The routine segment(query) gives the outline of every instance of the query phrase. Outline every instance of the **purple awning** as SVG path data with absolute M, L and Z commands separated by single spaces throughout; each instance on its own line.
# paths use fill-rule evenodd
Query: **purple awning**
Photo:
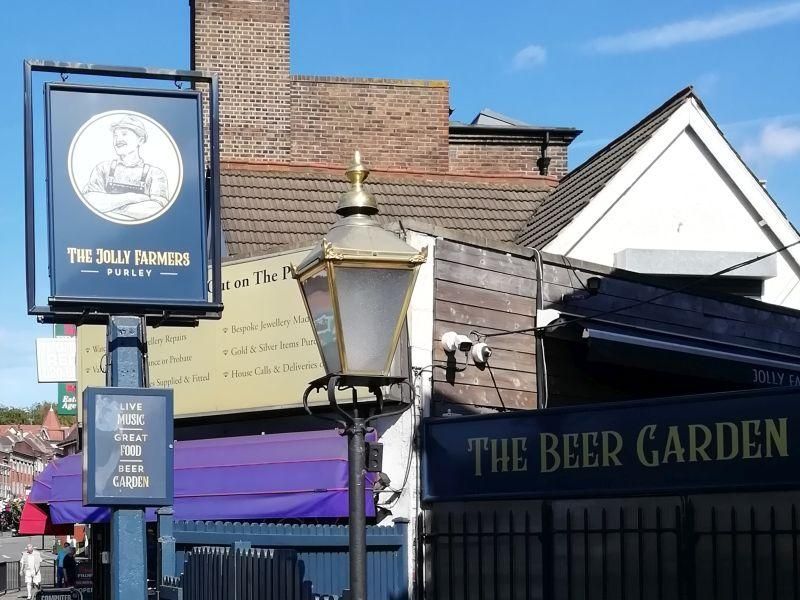
M 327 518 L 348 517 L 347 472 L 347 440 L 334 431 L 321 431 L 176 442 L 174 458 L 174 514 L 176 519 L 195 520 L 243 520 L 288 518 Z M 72 455 L 51 463 L 35 480 L 28 500 L 38 504 L 49 504 L 53 523 L 92 523 L 108 521 L 111 511 L 106 508 L 85 507 L 82 503 L 82 455 Z M 368 516 L 374 515 L 374 504 L 371 499 L 371 481 L 366 486 Z M 148 519 L 154 519 L 154 510 L 148 510 Z

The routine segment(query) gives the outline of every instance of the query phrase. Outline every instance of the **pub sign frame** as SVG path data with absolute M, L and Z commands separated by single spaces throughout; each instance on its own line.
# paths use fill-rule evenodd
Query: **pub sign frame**
M 83 409 L 85 422 L 83 430 L 83 502 L 85 506 L 95 506 L 110 507 L 118 506 L 147 507 L 169 506 L 173 504 L 174 492 L 174 393 L 172 389 L 156 388 L 88 387 L 83 392 Z M 123 459 L 122 451 L 116 466 L 123 464 L 148 466 L 157 465 L 158 471 L 142 471 L 145 475 L 156 478 L 156 482 L 163 485 L 164 494 L 145 494 L 117 496 L 103 494 L 97 488 L 96 478 L 98 471 L 98 461 L 107 460 L 111 457 L 106 453 L 98 453 L 98 418 L 97 399 L 102 396 L 107 399 L 120 397 L 130 402 L 126 399 L 146 397 L 162 399 L 160 408 L 164 418 L 156 423 L 163 428 L 163 435 L 147 441 L 152 444 L 147 452 L 143 450 L 141 462 L 131 462 L 139 458 L 133 455 L 128 459 Z M 147 421 L 140 431 L 152 436 L 152 429 L 147 428 Z M 115 431 L 119 433 L 120 425 L 118 421 Z M 106 429 L 105 433 L 107 438 L 111 430 Z M 140 429 L 135 426 L 123 429 Z M 123 441 L 113 440 L 122 446 Z
M 110 316 L 123 314 L 142 316 L 152 325 L 193 325 L 200 319 L 219 319 L 223 308 L 221 300 L 221 266 L 222 246 L 220 218 L 219 111 L 219 87 L 217 75 L 197 71 L 171 70 L 99 66 L 77 63 L 25 60 L 24 65 L 24 119 L 26 246 L 26 273 L 28 313 L 44 323 L 106 324 Z M 59 295 L 55 277 L 60 274 L 57 267 L 54 238 L 69 224 L 53 222 L 54 196 L 51 157 L 53 140 L 51 131 L 50 96 L 55 92 L 84 92 L 102 98 L 104 94 L 123 96 L 128 99 L 146 98 L 196 99 L 198 116 L 197 129 L 197 155 L 188 155 L 189 165 L 198 167 L 185 175 L 195 183 L 199 205 L 192 204 L 194 194 L 173 184 L 172 197 L 162 212 L 168 219 L 174 203 L 181 211 L 188 211 L 196 217 L 191 233 L 193 246 L 202 256 L 193 256 L 191 271 L 177 277 L 160 279 L 165 290 L 172 282 L 171 294 L 159 294 L 159 281 L 148 282 L 152 289 L 139 295 L 138 290 L 147 290 L 147 286 L 133 288 L 129 282 L 121 281 L 120 289 L 127 285 L 127 292 L 106 294 L 101 285 L 99 293 L 87 294 L 74 293 L 76 286 L 72 286 L 72 293 Z M 61 74 L 62 83 L 45 83 L 45 112 L 47 137 L 49 272 L 51 280 L 51 292 L 46 305 L 36 305 L 36 245 L 34 149 L 33 76 L 35 72 Z M 74 85 L 65 83 L 70 74 L 131 79 L 173 81 L 177 88 L 183 82 L 208 85 L 209 145 L 209 164 L 204 167 L 203 114 L 199 90 L 151 88 L 127 88 L 104 85 Z M 97 225 L 97 238 L 109 237 L 108 231 L 119 232 L 123 239 L 135 239 L 138 228 L 150 226 L 149 219 L 141 220 L 142 225 L 116 222 L 92 208 L 73 180 L 74 194 L 91 210 L 102 217 L 86 221 Z M 171 280 L 179 279 L 192 284 L 192 293 L 184 294 L 184 286 L 177 286 Z M 141 128 L 148 115 L 141 115 L 144 119 L 128 124 L 134 129 Z M 114 121 L 107 119 L 113 128 L 125 118 L 124 114 Z M 163 171 L 153 168 L 150 172 L 151 179 Z M 162 127 L 166 137 L 175 143 L 168 130 Z M 106 281 L 106 289 L 114 289 L 114 282 Z M 147 123 L 150 134 L 155 130 Z M 175 151 L 180 162 L 182 153 Z M 72 178 L 71 165 L 67 170 Z M 74 152 L 70 146 L 70 160 Z

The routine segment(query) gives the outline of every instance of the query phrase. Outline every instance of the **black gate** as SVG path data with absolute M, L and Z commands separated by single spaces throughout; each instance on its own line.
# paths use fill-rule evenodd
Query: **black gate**
M 312 582 L 305 580 L 305 571 L 303 563 L 294 551 L 253 549 L 235 550 L 227 548 L 209 547 L 186 552 L 183 573 L 180 577 L 166 577 L 160 588 L 160 597 L 166 600 L 316 600 L 323 597 L 312 593 Z
M 800 598 L 798 554 L 800 493 L 769 493 L 581 500 L 438 503 L 426 512 L 424 540 L 425 555 L 424 584 L 425 599 L 457 600 L 611 600 L 740 600 Z

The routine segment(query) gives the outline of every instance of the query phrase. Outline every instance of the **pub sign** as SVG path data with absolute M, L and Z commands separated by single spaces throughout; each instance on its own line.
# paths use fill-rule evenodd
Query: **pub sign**
M 51 305 L 96 306 L 119 303 L 137 307 L 167 309 L 171 307 L 201 305 L 208 301 L 206 205 L 201 101 L 199 92 L 187 90 L 148 90 L 48 83 L 45 87 Z
M 136 506 L 171 506 L 173 499 L 173 390 L 152 388 L 90 387 L 84 391 L 83 399 L 84 407 L 83 486 L 84 504 L 91 506 L 131 505 Z
M 790 488 L 800 487 L 800 392 L 790 388 L 714 394 L 487 415 L 426 419 L 424 423 L 423 496 L 426 501 L 453 501 L 469 499 L 610 496 Z

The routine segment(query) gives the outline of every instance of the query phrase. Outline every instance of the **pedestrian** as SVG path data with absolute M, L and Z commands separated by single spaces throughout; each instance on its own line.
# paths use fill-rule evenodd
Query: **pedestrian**
M 76 583 L 77 573 L 77 563 L 75 557 L 75 547 L 71 546 L 67 554 L 64 559 L 64 565 L 63 565 L 66 581 L 66 587 L 74 587 Z
M 35 550 L 32 544 L 28 544 L 20 560 L 20 574 L 25 580 L 27 592 L 27 599 L 32 600 L 32 593 L 34 586 L 37 591 L 41 583 L 41 556 L 39 552 Z
M 70 553 L 70 544 L 65 541 L 62 547 L 58 550 L 57 557 L 57 587 L 63 587 L 64 583 L 64 571 L 63 567 L 64 561 L 65 556 Z

